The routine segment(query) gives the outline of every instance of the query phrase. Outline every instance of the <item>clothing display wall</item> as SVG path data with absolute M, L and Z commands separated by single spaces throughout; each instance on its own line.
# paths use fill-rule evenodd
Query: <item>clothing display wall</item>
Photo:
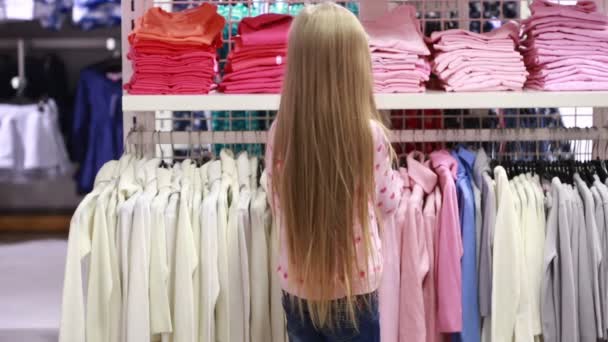
M 457 106 L 436 103 L 438 118 L 429 119 L 414 110 L 405 113 L 414 124 L 392 125 L 389 136 L 399 149 L 398 171 L 404 196 L 395 215 L 385 219 L 382 235 L 383 275 L 379 290 L 382 341 L 573 341 L 588 341 L 607 338 L 603 273 L 607 244 L 590 241 L 606 241 L 606 222 L 601 223 L 601 184 L 605 189 L 604 164 L 544 161 L 566 158 L 562 151 L 571 149 L 570 140 L 605 141 L 605 129 L 601 123 L 596 130 L 580 131 L 564 129 L 559 110 L 541 109 L 517 110 L 480 107 L 487 113 L 502 113 L 470 126 L 465 101 L 455 102 Z M 258 172 L 272 114 L 256 110 L 276 110 L 277 105 L 266 105 L 278 98 L 271 95 L 243 94 L 210 95 L 206 92 L 173 92 L 189 97 L 128 94 L 124 102 L 138 122 L 124 127 L 129 153 L 104 165 L 96 177 L 95 185 L 72 219 L 64 295 L 61 341 L 87 341 L 98 338 L 121 341 L 286 341 L 281 294 L 280 233 L 270 213 L 268 186 L 264 172 Z M 519 25 L 480 19 L 484 32 L 504 26 L 500 31 L 479 36 L 459 31 L 449 31 L 429 45 L 431 31 L 468 27 L 461 25 L 457 14 L 441 17 L 439 27 L 433 25 L 431 10 L 420 5 L 396 7 L 392 13 L 408 13 L 407 18 L 419 20 L 423 28 L 397 37 L 395 55 L 407 51 L 400 67 L 412 69 L 428 55 L 422 49 L 411 52 L 411 41 L 428 49 L 429 63 L 436 67 L 442 56 L 482 54 L 488 37 L 504 34 L 493 43 L 509 55 L 516 67 L 499 81 L 530 72 L 521 51 Z M 281 29 L 297 6 L 273 2 L 260 4 L 235 4 L 225 27 L 218 71 L 228 77 L 240 52 L 239 40 L 249 22 L 262 31 L 266 28 L 284 39 Z M 159 118 L 150 110 L 211 110 L 210 131 L 156 131 Z M 576 245 L 559 235 L 552 241 L 555 191 L 566 189 L 571 200 L 562 206 L 568 233 L 577 230 Z M 170 159 L 159 160 L 165 147 L 176 144 L 187 145 L 186 161 L 165 165 Z M 265 66 L 279 74 L 276 57 L 284 45 L 279 43 L 251 52 L 255 57 L 245 62 L 257 62 L 257 54 L 275 59 Z M 469 75 L 478 64 L 472 62 L 457 83 L 444 74 L 443 86 L 473 86 Z M 480 10 L 484 19 L 491 19 L 494 12 L 514 12 L 510 2 L 502 6 L 489 2 Z M 194 153 L 204 144 L 217 151 L 216 158 L 205 162 Z M 572 258 L 572 282 L 555 274 L 563 274 L 557 263 Z M 237 158 L 220 146 L 244 146 L 255 154 L 238 154 Z M 163 4 L 163 9 L 177 11 L 193 4 Z M 156 12 L 136 1 L 133 13 Z M 479 69 L 475 80 L 487 80 L 487 69 Z M 416 80 L 414 91 L 435 85 Z M 411 108 L 404 104 L 392 104 L 381 109 Z M 231 12 L 220 5 L 216 12 L 229 17 Z M 521 89 L 526 80 L 519 77 L 513 88 Z M 471 148 L 459 141 L 482 145 L 486 149 Z M 476 97 L 499 99 L 495 92 L 492 98 L 480 91 Z M 432 132 L 435 140 L 426 139 L 425 128 Z M 281 87 L 274 86 L 264 93 L 277 93 Z M 575 289 L 562 295 L 564 286 Z M 417 76 L 431 71 L 421 68 Z M 82 273 L 82 262 L 90 268 Z M 593 215 L 584 216 L 588 207 Z M 593 216 L 595 229 L 589 228 Z M 282 14 L 268 17 L 267 12 Z
M 530 8 L 532 16 L 522 22 L 523 28 L 515 20 L 500 24 L 495 30 L 480 34 L 459 29 L 432 32 L 431 38 L 424 39 L 416 8 L 410 5 L 400 5 L 384 16 L 363 23 L 368 34 L 372 53 L 376 93 L 404 93 L 425 91 L 431 70 L 429 60 L 432 65 L 432 73 L 440 80 L 440 88 L 449 91 L 513 91 L 525 88 L 556 91 L 565 90 L 608 90 L 601 68 L 607 53 L 600 48 L 604 43 L 608 16 L 600 13 L 593 2 L 582 1 L 577 5 L 559 5 L 546 0 L 536 0 Z M 242 19 L 238 25 L 238 34 L 229 44 L 233 45 L 221 72 L 223 76 L 218 91 L 226 93 L 279 93 L 282 85 L 282 77 L 286 56 L 286 43 L 290 20 L 289 15 L 262 14 L 255 17 Z M 217 87 L 211 78 L 206 78 L 203 89 L 188 86 L 156 62 L 148 72 L 156 75 L 153 79 L 162 80 L 164 87 L 144 86 L 145 81 L 137 81 L 145 75 L 135 61 L 135 74 L 126 89 L 132 94 L 205 94 Z M 152 8 L 137 22 L 148 30 L 196 32 L 196 26 L 193 21 L 171 25 L 170 15 L 161 16 L 155 21 L 148 19 L 163 9 Z M 205 3 L 201 6 L 177 13 L 176 17 L 206 11 L 218 11 L 216 6 Z M 176 58 L 169 64 L 176 70 L 193 70 L 190 59 Z M 573 46 L 563 49 L 550 49 L 550 43 L 562 45 L 572 40 Z M 214 27 L 211 31 L 215 33 L 216 27 L 206 19 L 205 23 Z M 137 44 L 131 39 L 131 47 L 137 51 Z M 141 58 L 131 54 L 130 58 L 137 61 Z M 584 55 L 588 61 L 577 63 Z M 140 34 L 140 27 L 133 34 Z M 435 87 L 433 81 L 427 86 Z M 594 52 L 585 54 L 580 51 Z

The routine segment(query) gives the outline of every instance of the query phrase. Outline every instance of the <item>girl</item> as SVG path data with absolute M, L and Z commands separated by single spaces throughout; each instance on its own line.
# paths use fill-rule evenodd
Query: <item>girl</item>
M 278 115 L 270 130 L 266 154 L 273 212 L 278 221 L 281 239 L 281 253 L 277 269 L 283 290 L 288 334 L 292 342 L 354 341 L 379 342 L 379 324 L 377 294 L 382 271 L 382 259 L 379 232 L 380 215 L 392 215 L 400 200 L 402 184 L 391 168 L 392 151 L 387 141 L 374 101 L 370 54 L 366 35 L 357 18 L 347 10 L 334 4 L 327 3 L 308 7 L 294 20 L 289 37 L 287 70 Z

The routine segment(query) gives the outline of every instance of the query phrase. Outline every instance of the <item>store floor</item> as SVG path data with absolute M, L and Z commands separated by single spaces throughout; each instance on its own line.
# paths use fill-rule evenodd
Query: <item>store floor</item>
M 22 238 L 9 238 L 2 236 L 0 240 L 0 342 L 56 342 L 58 338 L 61 310 L 61 303 L 64 271 L 67 246 L 67 240 L 59 238 L 36 238 L 28 237 L 27 241 Z

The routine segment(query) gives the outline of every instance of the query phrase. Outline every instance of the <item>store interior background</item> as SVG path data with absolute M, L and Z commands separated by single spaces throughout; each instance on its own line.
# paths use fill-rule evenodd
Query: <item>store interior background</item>
M 32 180 L 25 182 L 0 181 L 0 309 L 0 342 L 17 341 L 18 335 L 23 329 L 40 332 L 40 336 L 47 336 L 49 331 L 58 331 L 61 303 L 61 296 L 69 223 L 72 214 L 82 197 L 77 193 L 72 171 L 56 178 Z M 25 57 L 39 58 L 53 53 L 62 60 L 66 68 L 68 91 L 68 103 L 73 103 L 81 70 L 86 67 L 120 55 L 121 26 L 99 27 L 89 30 L 84 30 L 76 26 L 68 18 L 60 30 L 43 29 L 38 21 L 0 21 L 0 57 L 7 56 L 15 62 L 18 56 L 17 43 L 20 38 L 25 44 Z M 561 108 L 564 127 L 592 127 L 592 108 Z M 37 49 L 28 46 L 29 40 L 48 39 L 72 40 L 75 46 Z M 95 47 L 78 47 L 77 41 L 92 40 L 101 42 Z M 48 341 L 41 337 L 39 341 Z

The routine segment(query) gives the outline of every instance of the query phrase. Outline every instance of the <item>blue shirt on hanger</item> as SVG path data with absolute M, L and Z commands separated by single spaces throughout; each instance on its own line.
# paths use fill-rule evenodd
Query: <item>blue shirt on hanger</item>
M 100 70 L 90 67 L 81 71 L 75 102 L 71 142 L 72 140 L 72 158 L 80 164 L 76 176 L 77 188 L 79 193 L 83 194 L 92 191 L 95 176 L 102 165 L 111 160 L 119 158 L 123 152 L 123 124 L 121 104 L 122 90 L 121 80 L 111 80 Z
M 480 317 L 478 301 L 478 277 L 476 265 L 476 245 L 475 202 L 472 184 L 473 176 L 473 168 L 476 155 L 462 146 L 451 153 L 458 163 L 458 168 L 456 184 L 464 253 L 461 260 L 462 270 L 462 300 L 463 328 L 461 333 L 452 334 L 452 342 L 480 342 Z

